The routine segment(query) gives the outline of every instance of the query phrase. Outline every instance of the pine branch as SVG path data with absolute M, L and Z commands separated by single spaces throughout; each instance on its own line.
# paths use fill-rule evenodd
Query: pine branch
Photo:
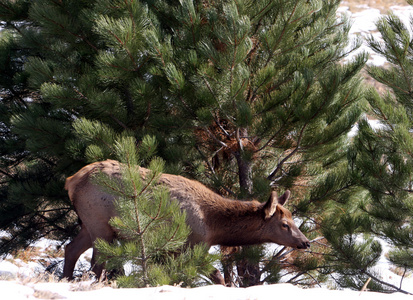
M 296 153 L 299 149 L 301 145 L 302 137 L 303 139 L 304 132 L 308 124 L 307 122 L 303 127 L 302 127 L 297 140 L 296 147 L 287 155 L 278 163 L 276 168 L 271 172 L 267 178 L 268 180 L 272 180 L 274 177 L 278 172 L 278 171 L 282 169 L 284 163 Z
M 63 25 L 50 18 L 46 17 L 48 16 L 43 15 L 42 17 L 46 20 L 47 20 L 52 23 L 58 26 L 58 27 L 62 29 L 71 35 L 84 41 L 93 49 L 96 51 L 98 51 L 98 48 L 94 45 L 85 37 L 77 34 L 69 30 Z
M 151 220 L 151 221 L 147 223 L 145 227 L 141 230 L 139 230 L 139 234 L 142 235 L 144 235 L 146 231 L 150 228 L 152 224 L 156 222 L 162 220 L 159 217 L 161 210 L 162 203 L 160 200 L 158 206 L 157 211 L 155 217 L 150 216 L 150 214 L 148 214 L 145 210 L 144 212 Z M 167 216 L 164 217 L 167 218 Z
M 348 256 L 340 247 L 338 250 L 347 260 L 349 262 L 358 270 L 363 274 L 368 275 L 366 276 L 370 277 L 379 283 L 383 285 L 391 288 L 395 291 L 392 292 L 398 292 L 409 295 L 413 295 L 413 294 L 398 287 L 390 283 L 384 281 L 378 278 L 367 270 L 366 268 L 360 269 L 360 268 L 356 262 L 354 262 L 353 258 Z
M 174 240 L 175 237 L 177 233 L 180 228 L 180 225 L 178 224 L 175 229 L 175 230 L 171 235 L 168 240 L 165 241 L 162 247 L 158 248 L 160 249 L 164 249 L 167 244 Z
M 221 104 L 214 91 L 209 82 L 206 78 L 206 77 L 210 77 L 205 74 L 203 74 L 202 77 L 201 77 L 208 89 L 211 95 L 214 97 L 215 101 L 219 107 L 220 109 L 220 111 L 222 111 L 221 106 Z
M 213 140 L 226 149 L 228 148 L 229 150 L 229 147 L 224 142 L 220 140 L 205 126 L 203 128 L 205 132 L 209 133 L 208 134 Z
M 279 38 L 276 42 L 264 66 L 265 67 L 269 64 L 272 59 L 273 56 L 277 49 L 279 44 L 282 40 L 286 31 L 287 26 L 289 25 L 291 20 L 294 15 L 297 8 L 298 4 L 299 1 L 296 1 L 295 5 L 288 18 L 285 22 L 285 23 Z
M 279 136 L 279 135 L 284 129 L 285 122 L 278 130 L 278 131 L 271 136 L 263 146 L 256 151 L 257 152 L 259 152 L 263 150 L 268 147 L 277 136 Z

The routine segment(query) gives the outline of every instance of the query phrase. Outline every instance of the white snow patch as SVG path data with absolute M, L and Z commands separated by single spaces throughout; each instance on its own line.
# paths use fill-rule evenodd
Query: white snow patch
M 361 292 L 345 290 L 343 291 L 323 289 L 322 288 L 304 289 L 288 284 L 279 284 L 249 287 L 250 288 L 229 288 L 217 285 L 208 286 L 190 289 L 171 286 L 165 286 L 137 289 L 117 289 L 106 287 L 100 289 L 88 291 L 73 291 L 73 284 L 67 283 L 56 283 L 30 284 L 24 285 L 18 282 L 12 282 L 0 281 L 0 288 L 3 294 L 12 299 L 16 300 L 21 299 L 71 299 L 75 300 L 106 299 L 140 299 L 163 300 L 193 299 L 200 300 L 214 299 L 233 300 L 266 299 L 283 297 L 287 297 L 295 299 L 318 300 L 329 299 L 350 299 L 355 296 L 359 299 L 372 300 L 388 299 L 395 300 L 411 299 L 411 297 L 400 293 L 390 294 L 385 294 L 370 292 Z
M 380 18 L 386 15 L 381 14 L 380 10 L 364 5 L 365 10 L 358 12 L 352 13 L 347 6 L 342 6 L 338 9 L 338 13 L 343 13 L 352 19 L 352 26 L 349 33 L 351 38 L 353 39 L 357 36 L 362 37 L 364 41 L 361 47 L 350 55 L 345 60 L 347 61 L 356 55 L 364 51 L 369 53 L 369 57 L 368 64 L 379 66 L 383 66 L 386 62 L 385 58 L 377 54 L 370 49 L 364 39 L 371 35 L 377 40 L 382 40 L 375 24 Z M 410 30 L 410 19 L 413 12 L 413 6 L 391 6 L 391 11 L 403 21 L 406 27 Z

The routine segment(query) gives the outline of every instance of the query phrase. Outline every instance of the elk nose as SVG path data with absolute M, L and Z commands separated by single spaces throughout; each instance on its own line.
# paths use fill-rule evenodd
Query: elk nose
M 296 247 L 299 249 L 305 249 L 310 248 L 310 242 L 308 241 L 303 242 L 300 246 Z

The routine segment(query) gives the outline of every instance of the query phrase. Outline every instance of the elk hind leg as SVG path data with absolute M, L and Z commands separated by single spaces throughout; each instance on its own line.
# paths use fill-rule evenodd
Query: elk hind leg
M 216 284 L 223 285 L 225 286 L 226 284 L 224 278 L 221 273 L 218 269 L 215 269 L 209 276 L 209 277 L 215 285 Z
M 95 248 L 97 247 L 93 246 L 93 253 L 91 263 L 92 270 L 95 274 L 98 280 L 103 280 L 105 279 L 105 275 L 104 273 L 102 278 L 102 273 L 105 264 L 101 264 L 97 262 L 98 257 L 99 255 L 99 251 Z M 100 234 L 96 236 L 93 240 L 96 241 L 98 238 L 106 241 L 110 244 L 113 240 L 115 235 L 112 229 L 108 226 L 105 230 L 100 231 Z
M 65 258 L 63 272 L 63 278 L 66 278 L 70 280 L 73 279 L 73 274 L 76 262 L 82 253 L 88 249 L 92 247 L 92 242 L 88 231 L 83 224 L 79 233 L 65 248 Z

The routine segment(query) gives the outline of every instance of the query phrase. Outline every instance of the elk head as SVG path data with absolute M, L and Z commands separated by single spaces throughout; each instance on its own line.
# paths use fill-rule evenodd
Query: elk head
M 263 237 L 270 242 L 288 246 L 299 249 L 305 249 L 310 247 L 310 243 L 309 241 L 294 223 L 291 212 L 282 206 L 287 202 L 291 192 L 287 190 L 282 196 L 278 197 L 275 191 L 272 192 L 270 198 L 263 206 L 264 218 L 264 222 L 267 223 L 264 227 Z

